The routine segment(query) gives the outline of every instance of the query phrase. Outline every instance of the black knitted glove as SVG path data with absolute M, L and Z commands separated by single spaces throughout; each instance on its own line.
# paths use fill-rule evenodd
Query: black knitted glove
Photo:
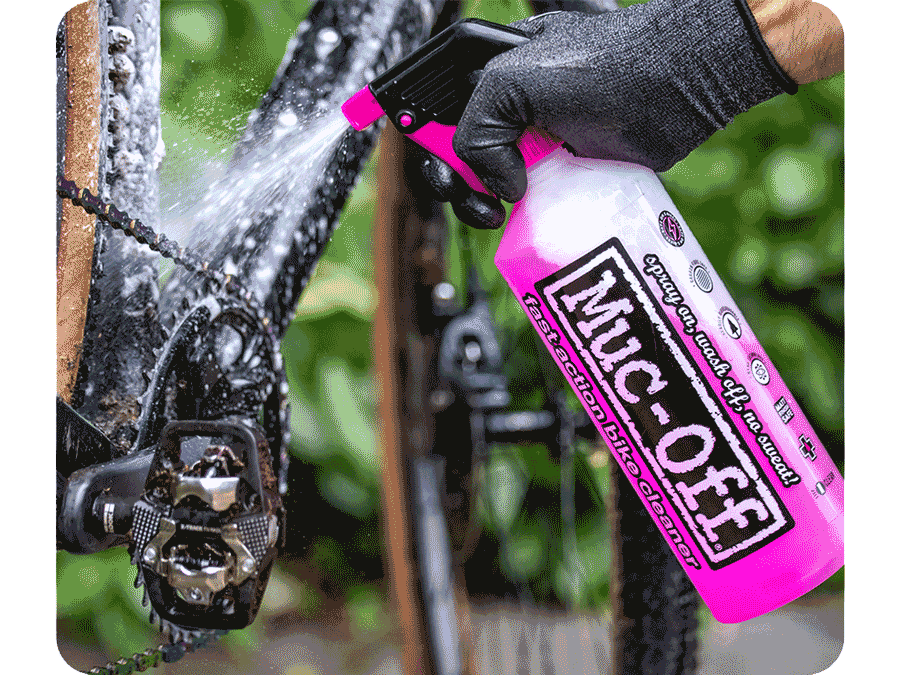
M 557 135 L 576 155 L 634 162 L 661 172 L 670 168 L 742 112 L 783 92 L 795 93 L 798 88 L 777 63 L 764 42 L 745 0 L 655 0 L 597 16 L 564 11 L 547 14 L 511 24 L 532 36 L 531 42 L 493 58 L 486 66 L 461 119 L 453 141 L 454 149 L 496 196 L 513 203 L 523 197 L 526 187 L 525 163 L 515 144 L 524 129 L 532 125 Z M 475 227 L 499 227 L 506 216 L 499 199 L 475 193 L 444 162 L 422 151 L 420 158 L 424 176 L 443 201 L 450 201 L 459 219 Z

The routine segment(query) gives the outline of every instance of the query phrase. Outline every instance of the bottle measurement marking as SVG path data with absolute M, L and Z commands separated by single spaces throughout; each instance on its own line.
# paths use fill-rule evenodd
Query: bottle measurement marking
M 723 308 L 721 312 L 721 326 L 724 333 L 733 339 L 739 339 L 742 334 L 741 326 L 736 314 L 730 308 Z

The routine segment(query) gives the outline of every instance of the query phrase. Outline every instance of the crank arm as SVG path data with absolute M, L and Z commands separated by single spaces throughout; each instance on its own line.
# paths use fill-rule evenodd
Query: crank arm
M 130 512 L 130 506 L 142 493 L 155 452 L 155 447 L 144 451 L 78 470 L 69 477 L 60 505 L 57 525 L 59 546 L 70 553 L 83 554 L 94 553 L 128 542 L 127 534 L 115 532 L 122 527 L 111 525 L 113 521 L 121 523 L 124 509 Z M 118 514 L 102 507 L 99 514 L 95 513 L 95 501 L 100 506 L 105 500 L 109 505 L 118 500 L 123 505 L 117 508 Z

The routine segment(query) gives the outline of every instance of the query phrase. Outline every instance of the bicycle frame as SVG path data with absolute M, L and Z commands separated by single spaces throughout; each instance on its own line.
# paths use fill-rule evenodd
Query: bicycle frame
M 201 280 L 177 270 L 160 295 L 157 310 L 150 287 L 156 284 L 156 270 L 149 265 L 149 252 L 100 231 L 98 248 L 108 247 L 99 261 L 104 270 L 104 283 L 91 289 L 90 306 L 95 310 L 91 324 L 93 343 L 87 351 L 85 376 L 75 384 L 81 398 L 79 409 L 96 425 L 104 418 L 106 434 L 117 438 L 120 454 L 124 439 L 135 436 L 129 425 L 107 421 L 122 419 L 121 410 L 127 409 L 146 387 L 135 368 L 122 368 L 109 361 L 110 355 L 132 350 L 147 371 L 153 369 L 152 353 L 160 347 L 164 336 L 160 324 L 139 325 L 120 321 L 123 315 L 139 317 L 140 322 L 159 315 L 163 322 L 170 321 L 185 304 L 196 304 L 204 292 Z M 420 4 L 385 0 L 359 4 L 372 6 L 372 15 L 384 16 L 383 35 L 398 25 L 408 45 L 381 43 L 386 49 L 366 62 L 338 50 L 327 55 L 317 70 L 317 55 L 308 42 L 300 41 L 261 103 L 234 158 L 236 162 L 252 144 L 271 134 L 286 101 L 298 118 L 309 112 L 310 102 L 299 93 L 317 92 L 320 100 L 342 100 L 362 82 L 362 67 L 375 67 L 398 55 L 390 51 L 399 47 L 404 52 L 428 35 Z M 329 184 L 351 186 L 374 139 L 374 131 L 348 133 L 334 156 L 311 199 L 311 206 L 297 223 L 278 222 L 278 211 L 252 216 L 254 233 L 260 244 L 255 251 L 266 250 L 269 241 L 286 229 L 319 231 L 314 246 L 305 248 L 295 239 L 272 283 L 252 288 L 257 299 L 270 310 L 278 338 L 282 335 L 319 252 L 327 242 L 348 192 L 334 189 Z M 322 1 L 310 14 L 299 32 L 314 35 L 326 27 L 364 41 L 347 7 Z M 110 191 L 113 197 L 125 199 L 138 216 L 155 223 L 155 183 L 148 178 L 149 190 L 143 196 Z M 559 8 L 597 10 L 597 2 L 535 3 L 537 11 Z M 114 288 L 118 292 L 124 286 L 134 290 L 121 296 L 125 304 L 97 311 Z M 260 258 L 251 254 L 238 263 L 237 277 L 250 277 Z M 210 262 L 211 268 L 220 268 L 231 247 L 223 245 Z M 124 263 L 126 258 L 136 256 L 143 267 L 135 275 Z M 119 401 L 99 403 L 104 391 L 120 391 Z M 434 2 L 430 16 L 437 17 L 442 3 Z M 324 217 L 327 227 L 310 228 Z M 101 407 L 105 413 L 112 406 L 113 414 L 101 415 Z M 292 269 L 285 261 L 296 261 Z M 81 467 L 72 464 L 70 471 Z

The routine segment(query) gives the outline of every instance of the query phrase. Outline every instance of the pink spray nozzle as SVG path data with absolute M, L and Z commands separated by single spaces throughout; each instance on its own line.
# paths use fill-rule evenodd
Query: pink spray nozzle
M 342 112 L 355 130 L 363 130 L 385 114 L 399 130 L 428 151 L 444 160 L 476 191 L 490 194 L 475 173 L 455 153 L 452 143 L 454 133 L 475 85 L 470 75 L 479 70 L 493 57 L 528 42 L 529 36 L 515 29 L 476 19 L 465 19 L 450 26 L 374 79 L 343 104 Z M 560 146 L 560 142 L 530 128 L 518 143 L 528 167 Z
M 343 113 L 355 130 L 362 130 L 385 114 L 406 134 L 413 133 L 432 121 L 449 126 L 456 126 L 475 85 L 470 75 L 482 69 L 491 58 L 514 47 L 528 42 L 529 37 L 519 30 L 477 19 L 464 19 L 448 27 L 373 79 L 342 106 Z
M 372 93 L 370 88 L 367 84 L 342 105 L 341 109 L 344 115 L 355 130 L 363 130 L 385 114 L 385 112 Z

